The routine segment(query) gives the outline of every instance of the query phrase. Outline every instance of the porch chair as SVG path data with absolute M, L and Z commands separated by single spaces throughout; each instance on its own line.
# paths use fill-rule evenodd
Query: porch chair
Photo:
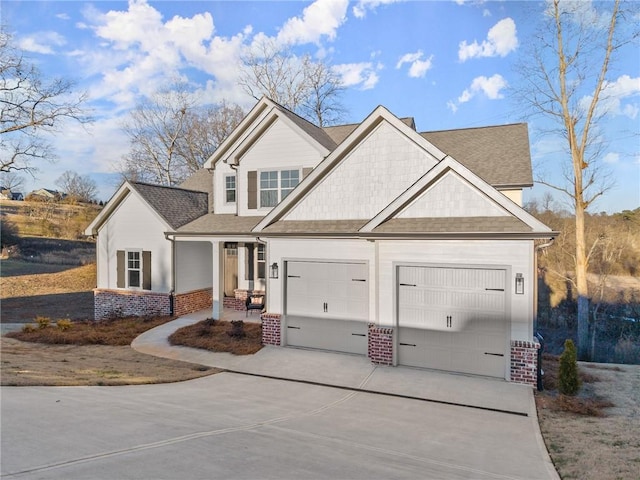
M 251 310 L 257 310 L 261 313 L 264 308 L 264 295 L 249 295 L 246 300 L 246 317 L 248 314 Z

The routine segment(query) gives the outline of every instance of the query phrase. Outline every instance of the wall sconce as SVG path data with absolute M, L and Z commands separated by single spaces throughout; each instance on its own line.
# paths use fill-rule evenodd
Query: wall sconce
M 275 261 L 274 263 L 270 265 L 269 270 L 269 278 L 274 279 L 278 279 L 278 265 Z
M 524 278 L 522 273 L 516 273 L 515 284 L 515 294 L 524 294 Z

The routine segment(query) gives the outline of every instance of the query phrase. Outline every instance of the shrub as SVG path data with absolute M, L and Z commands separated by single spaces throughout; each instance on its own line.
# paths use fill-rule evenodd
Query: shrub
M 69 319 L 59 319 L 56 323 L 57 327 L 62 331 L 64 331 L 69 330 L 72 326 L 73 325 L 71 320 Z
M 39 329 L 43 329 L 47 328 L 50 324 L 51 322 L 50 318 L 42 316 L 37 316 L 35 319 Z
M 615 346 L 615 359 L 616 363 L 631 364 L 636 364 L 640 362 L 640 345 L 627 336 L 619 339 Z
M 22 329 L 22 332 L 26 333 L 30 333 L 35 331 L 36 330 L 34 325 L 30 324 L 25 324 Z
M 560 357 L 558 377 L 558 389 L 561 394 L 574 396 L 578 391 L 581 383 L 578 370 L 576 348 L 572 340 L 566 339 L 564 346 L 564 350 Z
M 234 338 L 242 338 L 246 335 L 244 331 L 244 322 L 241 320 L 234 320 L 236 321 L 231 321 L 231 326 L 232 326 L 230 331 L 228 331 L 228 335 Z

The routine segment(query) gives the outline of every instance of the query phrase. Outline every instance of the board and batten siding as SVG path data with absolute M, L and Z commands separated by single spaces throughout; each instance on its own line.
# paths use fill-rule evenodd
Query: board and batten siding
M 327 177 L 304 198 L 284 219 L 288 220 L 318 220 L 371 219 L 436 164 L 436 160 L 408 138 L 386 122 L 381 122 L 354 151 L 350 153 L 329 173 Z
M 284 313 L 285 292 L 283 291 L 286 277 L 285 261 L 351 262 L 366 262 L 368 267 L 369 289 L 369 322 L 375 318 L 375 306 L 376 292 L 374 288 L 375 282 L 375 248 L 373 243 L 360 240 L 333 240 L 335 241 L 296 239 L 271 239 L 268 243 L 268 252 L 267 265 L 278 262 L 279 270 L 279 280 L 269 280 L 267 302 L 267 311 L 271 313 Z
M 248 150 L 241 158 L 236 177 L 238 210 L 240 216 L 265 214 L 271 209 L 249 208 L 248 188 L 248 172 L 255 172 L 259 190 L 259 171 L 266 170 L 300 169 L 301 179 L 304 168 L 313 168 L 322 160 L 323 156 L 319 149 L 311 143 L 311 140 L 302 137 L 300 133 L 291 128 L 287 123 L 281 120 L 276 120 Z M 216 187 L 223 189 L 223 184 L 216 181 Z M 225 177 L 221 176 L 222 183 Z
M 167 293 L 171 290 L 171 246 L 169 241 L 165 239 L 164 232 L 169 228 L 136 194 L 129 194 L 116 209 L 98 231 L 97 250 L 98 269 L 97 280 L 97 287 L 104 289 L 117 289 L 117 252 L 132 249 L 151 252 L 151 287 L 154 292 Z
M 532 341 L 533 305 L 533 285 L 536 280 L 533 270 L 534 245 L 532 240 L 513 241 L 485 240 L 470 241 L 451 240 L 447 241 L 378 241 L 379 270 L 378 287 L 380 294 L 378 302 L 380 325 L 395 327 L 397 294 L 396 289 L 396 266 L 401 265 L 422 265 L 460 267 L 471 266 L 501 266 L 507 269 L 506 287 L 507 321 L 510 326 L 511 340 Z M 525 292 L 522 296 L 514 294 L 515 273 L 522 273 L 525 280 Z
M 212 287 L 213 283 L 212 264 L 213 260 L 212 247 L 212 243 L 208 241 L 193 241 L 185 242 L 175 241 L 176 263 L 176 293 L 178 294 Z
M 214 185 L 213 190 L 213 199 L 214 203 L 213 210 L 215 213 L 226 214 L 236 214 L 236 203 L 225 203 L 226 197 L 225 178 L 230 175 L 236 176 L 236 200 L 237 198 L 238 179 L 235 171 L 227 164 L 221 161 L 215 166 L 213 178 Z

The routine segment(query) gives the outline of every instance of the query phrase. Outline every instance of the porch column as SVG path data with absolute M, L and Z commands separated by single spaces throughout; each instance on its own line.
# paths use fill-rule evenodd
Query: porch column
M 216 241 L 212 241 L 212 248 L 212 318 L 218 320 L 222 318 L 223 311 L 224 287 L 223 270 L 224 272 L 224 252 L 223 243 Z

